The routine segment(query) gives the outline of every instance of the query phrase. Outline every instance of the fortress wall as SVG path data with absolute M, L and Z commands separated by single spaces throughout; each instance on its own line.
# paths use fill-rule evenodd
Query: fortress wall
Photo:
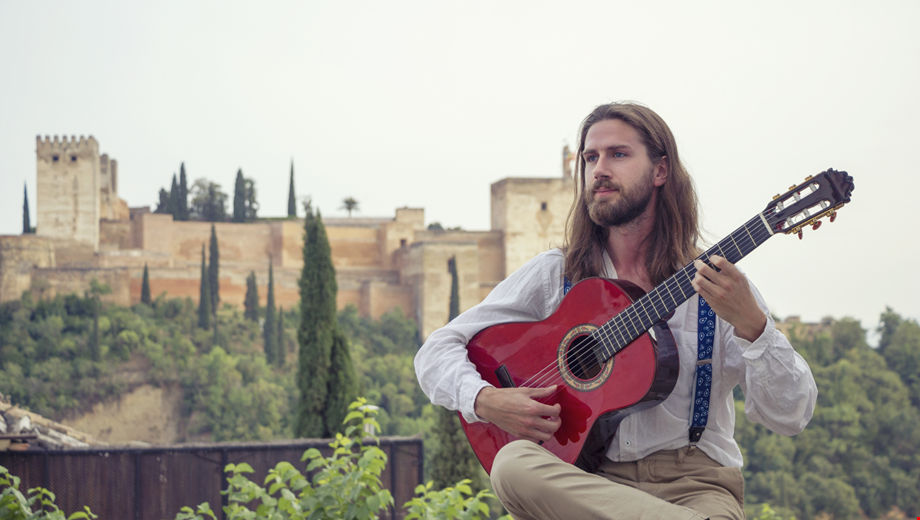
M 75 136 L 69 139 L 65 136 L 60 141 L 56 135 L 53 139 L 36 137 L 37 181 L 36 209 L 37 217 L 37 233 L 43 237 L 71 240 L 87 244 L 94 250 L 98 250 L 99 238 L 100 202 L 100 158 L 98 152 L 98 144 L 93 137 L 85 138 L 81 136 L 78 142 Z
M 381 267 L 381 261 L 378 243 L 378 227 L 346 227 L 337 225 L 326 227 L 327 234 L 332 252 L 333 265 L 337 269 L 349 267 Z
M 172 257 L 165 253 L 148 252 L 136 249 L 130 250 L 106 252 L 101 252 L 96 255 L 96 266 L 102 268 L 136 268 L 143 269 L 145 264 L 150 268 L 154 267 L 161 268 L 169 268 L 173 267 Z
M 99 251 L 110 251 L 125 250 L 134 248 L 134 227 L 132 222 L 128 220 L 103 220 L 99 222 L 100 230 L 100 236 Z
M 303 264 L 303 245 L 304 223 L 303 219 L 295 219 L 293 220 L 288 220 L 278 223 L 273 223 L 273 226 L 278 225 L 281 243 L 279 258 L 283 267 L 301 269 Z
M 536 255 L 549 249 L 563 246 L 565 231 L 565 223 L 573 198 L 574 181 L 570 178 L 525 179 L 507 178 L 492 185 L 492 216 L 493 230 L 504 230 L 505 262 L 505 272 L 503 278 L 509 275 Z
M 416 291 L 411 287 L 376 281 L 368 281 L 363 284 L 361 292 L 361 314 L 378 320 L 384 314 L 398 307 L 401 308 L 404 316 L 413 316 L 415 312 L 414 297 Z
M 452 256 L 456 256 L 458 275 L 460 313 L 480 302 L 480 293 L 478 255 L 478 246 L 476 241 L 431 241 L 414 243 L 407 256 L 407 264 L 402 278 L 415 286 L 415 315 L 419 325 L 421 335 L 424 339 L 435 330 L 448 322 L 451 280 L 447 262 Z
M 91 244 L 71 240 L 57 239 L 52 241 L 55 252 L 56 266 L 64 268 L 92 268 L 96 266 L 96 258 L 94 248 Z
M 81 295 L 89 289 L 91 280 L 96 279 L 99 283 L 109 285 L 112 290 L 111 294 L 102 296 L 102 301 L 122 305 L 129 305 L 133 302 L 130 297 L 130 273 L 128 269 L 97 268 L 37 268 L 32 271 L 33 283 L 43 288 L 42 297 L 52 298 L 59 294 L 64 295 L 74 293 Z
M 31 235 L 23 235 L 19 236 L 0 236 L 0 303 L 19 299 L 24 291 L 28 290 L 32 283 L 32 272 L 35 267 L 46 268 L 51 268 L 55 266 L 55 253 L 53 243 L 48 239 Z

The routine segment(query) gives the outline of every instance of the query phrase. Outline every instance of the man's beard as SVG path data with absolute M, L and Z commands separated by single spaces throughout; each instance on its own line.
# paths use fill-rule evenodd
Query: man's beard
M 600 179 L 596 181 L 590 190 L 585 190 L 585 200 L 591 220 L 599 226 L 608 227 L 619 227 L 632 223 L 644 212 L 652 196 L 654 188 L 652 171 L 640 179 L 635 187 L 629 190 L 623 189 L 622 185 L 616 184 L 608 179 Z M 602 199 L 596 200 L 594 196 L 598 189 L 619 189 L 619 200 L 613 202 Z

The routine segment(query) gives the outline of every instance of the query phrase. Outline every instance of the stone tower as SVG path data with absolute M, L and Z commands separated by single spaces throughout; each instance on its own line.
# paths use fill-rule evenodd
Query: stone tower
M 37 234 L 70 245 L 76 254 L 80 251 L 91 254 L 99 249 L 100 192 L 100 160 L 98 143 L 92 136 L 88 138 L 72 136 L 69 141 L 65 135 L 62 139 L 36 136 L 37 169 Z

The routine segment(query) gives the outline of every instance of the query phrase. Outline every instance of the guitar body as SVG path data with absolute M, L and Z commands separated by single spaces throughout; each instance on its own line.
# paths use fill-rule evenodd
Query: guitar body
M 667 398 L 677 381 L 679 366 L 676 345 L 664 319 L 601 365 L 593 354 L 589 354 L 582 343 L 591 332 L 631 305 L 644 292 L 629 282 L 590 277 L 572 287 L 555 313 L 541 322 L 507 323 L 489 327 L 472 338 L 468 345 L 468 356 L 484 380 L 496 387 L 545 387 L 558 384 L 557 393 L 541 402 L 561 405 L 561 425 L 552 438 L 541 445 L 563 460 L 591 472 L 595 471 L 606 452 L 607 444 L 623 418 L 634 412 L 652 407 Z M 495 455 L 504 446 L 517 438 L 490 423 L 467 423 L 461 417 L 461 423 L 474 451 L 485 469 L 490 473 Z

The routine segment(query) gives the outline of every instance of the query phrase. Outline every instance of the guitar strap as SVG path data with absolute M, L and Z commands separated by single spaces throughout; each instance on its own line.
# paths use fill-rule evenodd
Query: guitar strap
M 696 374 L 696 381 L 692 404 L 689 436 L 690 446 L 695 447 L 699 441 L 707 425 L 712 381 L 712 358 L 714 342 L 715 322 L 715 315 L 711 308 L 702 296 L 699 296 L 698 327 L 698 354 Z

